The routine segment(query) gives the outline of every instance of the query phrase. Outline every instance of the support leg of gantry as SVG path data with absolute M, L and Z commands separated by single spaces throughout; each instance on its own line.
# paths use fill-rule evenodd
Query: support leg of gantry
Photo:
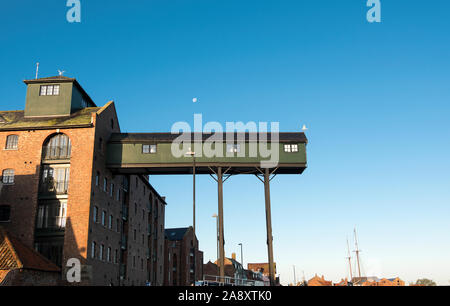
M 218 167 L 217 177 L 218 189 L 218 207 L 219 229 L 219 256 L 220 278 L 223 282 L 225 278 L 225 268 L 224 264 L 225 260 L 224 241 L 224 232 L 223 209 L 223 178 L 222 167 Z
M 270 192 L 270 175 L 269 168 L 264 168 L 264 179 L 265 201 L 266 220 L 267 238 L 268 255 L 269 267 L 269 271 L 270 285 L 273 286 L 275 285 L 275 273 L 274 269 L 273 250 L 273 245 L 272 226 L 271 215 Z

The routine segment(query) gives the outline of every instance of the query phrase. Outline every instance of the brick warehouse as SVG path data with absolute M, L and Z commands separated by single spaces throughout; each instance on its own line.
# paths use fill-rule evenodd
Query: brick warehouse
M 164 281 L 164 237 L 165 199 L 158 194 L 148 181 L 148 175 L 114 175 L 106 166 L 106 144 L 111 134 L 121 132 L 114 102 L 98 107 L 75 79 L 60 76 L 24 81 L 27 86 L 26 106 L 24 111 L 0 111 L 0 169 L 2 177 L 0 185 L 0 226 L 18 238 L 26 246 L 34 249 L 62 268 L 62 279 L 65 280 L 65 268 L 68 258 L 78 258 L 82 265 L 82 285 L 162 285 Z
M 169 286 L 188 286 L 192 284 L 197 280 L 203 279 L 203 252 L 199 250 L 199 242 L 193 230 L 193 227 L 188 227 L 186 228 L 173 228 L 165 230 L 165 270 L 164 285 Z

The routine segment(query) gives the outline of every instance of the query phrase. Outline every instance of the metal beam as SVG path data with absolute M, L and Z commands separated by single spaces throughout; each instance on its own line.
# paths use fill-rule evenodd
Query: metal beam
M 270 176 L 269 169 L 265 167 L 264 172 L 264 179 L 265 201 L 266 218 L 267 238 L 268 255 L 269 267 L 269 271 L 270 285 L 273 286 L 275 285 L 275 274 L 274 270 L 273 249 L 273 243 L 272 228 L 271 215 L 270 192 Z

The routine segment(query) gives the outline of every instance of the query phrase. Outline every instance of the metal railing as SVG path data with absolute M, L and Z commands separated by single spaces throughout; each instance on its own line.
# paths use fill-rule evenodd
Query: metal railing
M 262 286 L 264 285 L 263 281 L 250 280 L 246 279 L 242 279 L 230 277 L 224 276 L 226 277 L 222 277 L 213 275 L 205 275 L 204 274 L 203 279 L 201 286 Z
M 38 229 L 51 230 L 64 230 L 66 225 L 66 217 L 54 216 L 52 217 L 46 217 L 42 219 L 38 219 L 37 222 L 36 228 Z
M 66 159 L 70 159 L 71 153 L 71 146 L 44 146 L 43 149 L 43 159 L 46 160 L 55 160 Z
M 59 195 L 66 194 L 68 193 L 68 189 L 69 181 L 65 180 L 60 181 L 50 180 L 46 180 L 45 181 L 41 183 L 40 189 L 40 193 L 49 194 L 55 194 Z

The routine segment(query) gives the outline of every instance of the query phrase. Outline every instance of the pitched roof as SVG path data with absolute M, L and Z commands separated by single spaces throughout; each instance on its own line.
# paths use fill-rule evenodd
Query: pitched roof
M 93 113 L 94 113 L 101 109 L 100 107 L 88 107 L 78 111 L 69 116 L 59 117 L 26 118 L 24 116 L 24 111 L 0 111 L 0 121 L 0 130 L 22 130 L 31 129 L 64 128 L 88 126 L 92 125 L 91 118 Z
M 187 228 L 177 228 L 165 229 L 165 238 L 171 241 L 177 241 L 182 240 L 187 231 L 191 228 L 189 227 L 185 227 Z
M 20 240 L 11 235 L 0 226 L 0 270 L 25 269 L 54 272 L 59 272 L 60 268 L 39 253 L 23 244 Z

